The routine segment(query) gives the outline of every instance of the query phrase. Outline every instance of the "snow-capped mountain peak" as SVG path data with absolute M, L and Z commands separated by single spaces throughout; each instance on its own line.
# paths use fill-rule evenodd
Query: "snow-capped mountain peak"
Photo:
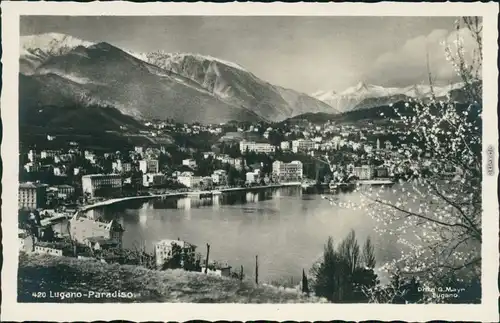
M 344 95 L 358 93 L 364 91 L 368 91 L 369 89 L 367 85 L 363 82 L 359 82 L 358 84 L 345 90 L 340 93 Z
M 362 81 L 358 83 L 355 88 L 356 88 L 357 91 L 366 90 L 368 90 L 368 85 Z
M 49 57 L 64 55 L 68 53 L 79 46 L 89 47 L 95 44 L 66 34 L 50 32 L 50 33 L 21 36 L 20 39 L 20 57 L 23 64 L 21 66 L 21 71 L 26 74 L 32 74 L 36 68 L 45 62 Z
M 177 64 L 183 61 L 188 58 L 201 62 L 206 61 L 210 61 L 215 62 L 234 68 L 247 72 L 247 70 L 241 66 L 233 62 L 231 62 L 218 58 L 207 55 L 204 55 L 196 53 L 185 53 L 187 52 L 179 53 L 178 52 L 174 53 L 166 52 L 162 50 L 146 53 L 128 52 L 130 55 L 155 65 L 157 65 L 168 69 L 168 66 L 172 64 Z
M 338 94 L 343 95 L 365 96 L 370 97 L 380 97 L 382 96 L 393 95 L 397 93 L 399 89 L 395 88 L 388 88 L 363 82 L 359 82 L 358 84 L 345 90 Z
M 59 55 L 64 54 L 76 47 L 81 46 L 88 47 L 93 45 L 95 43 L 87 41 L 68 35 L 59 33 L 54 33 L 49 33 L 34 35 L 21 36 L 20 46 L 22 51 L 31 52 L 35 50 L 40 50 L 46 53 Z
M 326 102 L 328 99 L 333 97 L 337 95 L 337 92 L 333 90 L 321 90 L 311 94 L 311 96 L 321 101 Z
M 340 111 L 348 112 L 362 107 L 365 108 L 370 107 L 370 104 L 375 105 L 385 104 L 386 102 L 390 102 L 400 100 L 405 97 L 416 98 L 423 98 L 431 95 L 431 86 L 422 84 L 408 86 L 403 88 L 393 87 L 387 87 L 359 82 L 359 83 L 341 92 L 337 93 L 333 91 L 319 91 L 313 94 L 312 96 L 326 103 Z M 433 86 L 432 91 L 436 97 L 441 97 L 445 96 L 452 90 L 458 89 L 463 86 L 458 83 L 444 86 Z M 365 101 L 370 99 L 370 102 Z
M 115 106 L 124 113 L 141 117 L 171 118 L 181 121 L 197 121 L 209 123 L 227 122 L 231 120 L 253 121 L 260 120 L 280 121 L 301 114 L 313 112 L 335 113 L 339 112 L 323 102 L 296 91 L 279 87 L 259 78 L 239 65 L 225 60 L 206 55 L 187 53 L 170 53 L 158 51 L 148 53 L 117 47 L 111 43 L 101 42 L 92 43 L 62 34 L 51 33 L 23 37 L 21 47 L 24 51 L 20 57 L 20 71 L 26 82 L 32 82 L 34 94 L 28 92 L 27 96 L 37 105 L 55 102 L 79 100 L 79 95 L 86 95 L 96 101 Z

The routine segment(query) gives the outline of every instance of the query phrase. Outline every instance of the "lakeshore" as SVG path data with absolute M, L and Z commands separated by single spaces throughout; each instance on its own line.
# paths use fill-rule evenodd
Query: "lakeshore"
M 89 216 L 102 219 L 108 222 L 114 219 L 124 226 L 123 247 L 133 249 L 139 245 L 153 253 L 155 244 L 164 239 L 179 239 L 198 246 L 203 260 L 206 255 L 205 244 L 210 244 L 210 258 L 227 262 L 237 270 L 243 265 L 245 275 L 254 276 L 255 254 L 259 257 L 259 281 L 284 285 L 299 281 L 303 268 L 307 271 L 320 256 L 326 240 L 330 235 L 341 239 L 353 228 L 362 241 L 370 235 L 378 251 L 377 260 L 381 263 L 394 259 L 396 242 L 388 238 L 381 239 L 373 233 L 374 221 L 362 210 L 355 211 L 335 206 L 321 198 L 321 194 L 315 192 L 307 193 L 299 186 L 233 191 L 210 197 L 180 196 L 173 198 L 123 202 L 92 209 Z M 334 196 L 339 202 L 358 201 L 358 193 L 341 191 Z
M 302 184 L 299 182 L 291 182 L 285 183 L 268 185 L 248 187 L 243 187 L 225 188 L 217 190 L 197 191 L 175 192 L 166 193 L 162 194 L 153 194 L 149 195 L 139 196 L 124 197 L 111 199 L 85 206 L 77 212 L 84 212 L 98 207 L 110 205 L 126 201 L 135 200 L 145 200 L 157 198 L 176 197 L 200 196 L 209 195 L 209 196 L 216 195 L 220 192 L 223 193 L 241 191 L 252 191 L 266 189 L 285 187 L 295 186 L 299 186 Z
M 96 208 L 107 206 L 123 202 L 137 200 L 148 200 L 157 198 L 178 197 L 178 198 L 198 196 L 198 197 L 205 196 L 212 196 L 225 193 L 244 191 L 255 191 L 275 188 L 300 186 L 301 182 L 287 182 L 289 183 L 285 183 L 246 187 L 236 187 L 224 188 L 216 190 L 198 191 L 172 192 L 161 194 L 152 194 L 140 196 L 132 196 L 109 199 L 84 206 L 78 209 L 73 215 L 65 214 L 58 214 L 52 217 L 43 219 L 41 221 L 42 226 L 51 225 L 65 219 L 68 219 L 75 215 L 89 211 Z

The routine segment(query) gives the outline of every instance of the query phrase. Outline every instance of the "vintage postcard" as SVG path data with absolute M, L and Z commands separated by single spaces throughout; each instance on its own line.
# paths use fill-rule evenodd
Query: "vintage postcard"
M 153 320 L 184 321 L 192 319 L 217 320 L 452 320 L 497 321 L 498 232 L 497 29 L 498 5 L 493 3 L 267 4 L 174 4 L 2 2 L 2 164 L 2 228 L 4 260 L 2 271 L 2 320 Z

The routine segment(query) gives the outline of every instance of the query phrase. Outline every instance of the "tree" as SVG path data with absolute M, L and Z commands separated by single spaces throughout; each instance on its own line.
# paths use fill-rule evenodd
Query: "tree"
M 339 277 L 338 272 L 339 268 L 337 267 L 338 263 L 338 256 L 334 250 L 333 239 L 329 237 L 324 248 L 323 257 L 322 261 L 315 267 L 313 267 L 313 273 L 315 277 L 314 287 L 315 295 L 327 298 L 331 302 L 339 301 L 341 298 L 341 293 L 340 288 L 338 288 Z
M 368 302 L 369 299 L 364 291 L 373 289 L 379 284 L 379 280 L 373 269 L 368 267 L 363 266 L 363 262 L 360 253 L 360 249 L 354 231 L 351 231 L 345 239 L 341 242 L 335 251 L 333 244 L 333 238 L 329 238 L 325 247 L 322 260 L 314 266 L 312 270 L 314 278 L 313 289 L 316 295 L 327 298 L 330 302 Z
M 354 230 L 351 230 L 346 238 L 342 242 L 339 247 L 339 255 L 344 261 L 347 266 L 348 272 L 351 276 L 359 265 L 360 257 L 360 249 L 356 239 Z
M 363 262 L 366 268 L 370 268 L 374 270 L 376 263 L 374 252 L 374 247 L 371 241 L 371 237 L 368 237 L 365 242 L 363 246 L 363 250 L 362 255 Z
M 302 292 L 309 296 L 309 291 L 308 280 L 304 270 L 303 269 L 302 284 Z
M 482 62 L 481 23 L 478 18 L 463 18 L 458 21 L 455 32 L 456 38 L 454 47 L 447 45 L 445 49 L 446 58 L 450 61 L 462 82 L 462 88 L 458 91 L 451 91 L 446 98 L 438 98 L 434 92 L 432 76 L 429 69 L 430 97 L 426 99 L 414 100 L 405 103 L 403 110 L 395 108 L 396 117 L 390 120 L 403 128 L 402 139 L 414 143 L 401 150 L 400 162 L 407 162 L 410 172 L 403 174 L 401 185 L 393 188 L 392 193 L 396 193 L 397 197 L 392 196 L 388 189 L 358 189 L 362 197 L 362 203 L 346 203 L 347 206 L 365 209 L 377 222 L 376 232 L 398 236 L 402 251 L 402 256 L 382 266 L 388 273 L 400 269 L 400 275 L 406 277 L 417 276 L 429 287 L 439 286 L 440 282 L 451 275 L 456 278 L 455 283 L 472 284 L 481 277 L 481 244 L 482 240 L 481 221 L 482 210 L 481 195 L 482 162 L 481 158 L 482 140 L 481 128 L 482 94 L 481 68 Z M 464 43 L 465 38 L 475 43 L 475 49 L 467 56 Z M 457 103 L 457 94 L 461 94 L 462 103 Z M 442 302 L 442 298 L 428 301 Z

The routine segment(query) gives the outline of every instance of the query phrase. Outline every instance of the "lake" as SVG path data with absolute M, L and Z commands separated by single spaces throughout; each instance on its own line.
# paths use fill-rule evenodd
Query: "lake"
M 156 199 L 148 201 L 129 201 L 88 211 L 97 213 L 107 220 L 116 219 L 122 224 L 125 230 L 123 238 L 124 247 L 129 248 L 144 245 L 148 251 L 153 251 L 153 245 L 161 239 L 181 239 L 198 246 L 197 250 L 204 258 L 206 254 L 206 243 L 210 244 L 210 260 L 226 261 L 237 271 L 243 266 L 246 277 L 255 277 L 255 255 L 259 260 L 259 282 L 298 282 L 304 269 L 308 271 L 316 260 L 322 255 L 324 245 L 330 235 L 337 244 L 348 234 L 351 229 L 355 230 L 360 246 L 369 235 L 374 242 L 377 261 L 381 263 L 394 258 L 400 252 L 393 236 L 380 236 L 374 232 L 374 221 L 364 211 L 347 209 L 332 205 L 318 194 L 305 194 L 300 187 L 287 187 L 261 190 L 257 192 L 233 192 L 209 198 L 174 198 Z M 342 193 L 334 196 L 341 200 L 356 201 L 358 193 Z

